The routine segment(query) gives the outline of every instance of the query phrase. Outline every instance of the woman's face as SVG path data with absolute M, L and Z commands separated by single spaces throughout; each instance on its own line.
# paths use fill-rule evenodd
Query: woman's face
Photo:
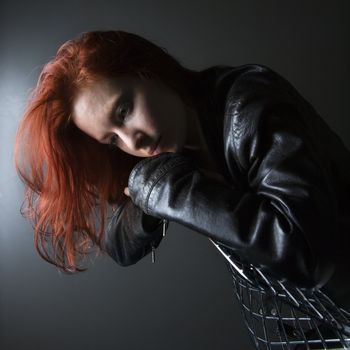
M 114 79 L 102 78 L 89 86 L 80 90 L 73 102 L 73 109 L 72 118 L 76 126 L 91 137 L 104 144 L 112 144 L 128 154 L 140 157 L 149 157 L 164 152 L 179 152 L 186 144 L 190 138 L 190 129 L 193 124 L 189 119 L 194 118 L 194 111 L 188 108 L 174 91 L 160 82 L 153 80 L 147 80 L 125 75 Z

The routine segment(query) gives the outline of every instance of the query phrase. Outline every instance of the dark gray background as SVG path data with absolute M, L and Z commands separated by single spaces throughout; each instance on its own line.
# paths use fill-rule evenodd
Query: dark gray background
M 60 275 L 53 266 L 42 260 L 34 250 L 32 226 L 21 217 L 19 210 L 23 198 L 23 187 L 15 173 L 12 161 L 14 137 L 29 91 L 35 83 L 42 65 L 52 58 L 60 44 L 81 32 L 99 29 L 120 29 L 137 33 L 166 48 L 185 65 L 194 69 L 201 69 L 214 64 L 238 65 L 248 63 L 260 63 L 269 66 L 287 78 L 317 110 L 350 149 L 349 94 L 349 25 L 350 1 L 223 1 L 134 1 L 14 1 L 1 2 L 0 41 L 1 48 L 0 67 L 0 221 L 0 346 L 1 350 L 40 349 L 103 349 L 143 350 L 173 349 L 252 349 L 251 345 L 234 299 L 231 281 L 223 258 L 206 237 L 172 222 L 167 235 L 157 250 L 157 261 L 152 265 L 149 255 L 134 266 L 120 267 L 108 256 L 91 262 L 88 272 L 73 276 Z

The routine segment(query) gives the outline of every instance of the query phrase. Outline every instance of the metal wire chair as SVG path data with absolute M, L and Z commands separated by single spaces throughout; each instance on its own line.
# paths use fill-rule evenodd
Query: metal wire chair
M 283 282 L 263 273 L 261 269 L 249 264 L 243 263 L 233 251 L 208 238 L 225 258 L 229 270 L 233 279 L 234 290 L 239 303 L 244 321 L 256 349 L 267 349 L 271 350 L 284 349 L 300 350 L 305 349 L 350 349 L 350 313 L 339 307 L 319 289 L 311 289 L 299 288 L 288 282 Z

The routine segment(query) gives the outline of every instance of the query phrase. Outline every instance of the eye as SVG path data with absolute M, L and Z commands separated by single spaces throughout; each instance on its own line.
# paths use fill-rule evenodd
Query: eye
M 118 136 L 115 134 L 113 134 L 110 139 L 110 141 L 108 145 L 108 146 L 110 149 L 114 149 L 117 148 L 117 142 Z
M 127 103 L 122 103 L 118 109 L 117 110 L 118 116 L 122 119 L 120 120 L 124 121 L 126 120 L 128 115 L 130 112 L 132 107 L 130 102 L 125 102 Z
M 118 107 L 116 111 L 118 116 L 118 119 L 123 123 L 126 121 L 130 114 L 132 107 L 132 103 L 130 102 L 124 102 L 126 103 L 121 103 L 119 107 Z M 118 135 L 114 134 L 110 137 L 110 140 L 108 144 L 109 149 L 113 149 L 117 148 Z

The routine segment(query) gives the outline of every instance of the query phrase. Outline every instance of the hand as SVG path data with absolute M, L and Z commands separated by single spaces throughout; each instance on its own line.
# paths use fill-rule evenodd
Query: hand
M 130 195 L 128 187 L 125 187 L 124 190 L 124 194 L 130 197 Z

